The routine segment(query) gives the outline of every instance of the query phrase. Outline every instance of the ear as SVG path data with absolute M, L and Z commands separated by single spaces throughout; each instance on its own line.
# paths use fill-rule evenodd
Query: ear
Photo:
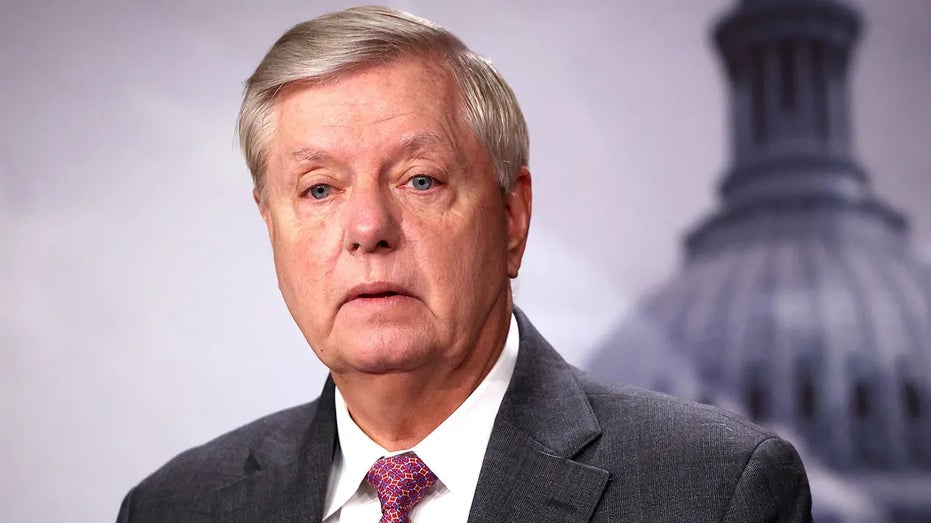
M 269 237 L 272 242 L 274 241 L 274 233 L 273 224 L 267 202 L 262 196 L 258 188 L 253 188 L 253 198 L 264 221 L 268 230 Z
M 507 263 L 508 277 L 517 278 L 527 240 L 532 209 L 532 191 L 531 174 L 527 166 L 521 166 L 511 190 L 504 195 L 507 222 L 508 246 Z

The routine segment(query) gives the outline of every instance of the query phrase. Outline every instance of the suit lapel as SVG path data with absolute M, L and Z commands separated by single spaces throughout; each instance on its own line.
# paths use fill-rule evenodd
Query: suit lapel
M 600 436 L 601 431 L 587 398 L 577 381 L 570 366 L 553 350 L 519 310 L 515 309 L 520 335 L 520 347 L 515 370 L 497 417 L 485 456 L 469 519 L 471 523 L 485 522 L 554 521 L 566 522 L 589 521 L 609 479 L 609 472 L 572 460 L 585 448 Z
M 267 438 L 258 448 L 253 449 L 244 466 L 248 472 L 246 476 L 217 490 L 212 506 L 206 508 L 215 515 L 216 520 L 230 523 L 260 521 L 268 522 L 321 521 L 336 437 L 336 426 L 333 396 L 334 384 L 328 377 L 312 420 L 308 420 L 305 430 L 300 434 L 282 434 L 278 437 Z

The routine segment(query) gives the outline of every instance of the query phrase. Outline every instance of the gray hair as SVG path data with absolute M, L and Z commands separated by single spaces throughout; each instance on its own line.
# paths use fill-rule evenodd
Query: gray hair
M 240 144 L 256 188 L 260 195 L 264 192 L 264 181 L 269 142 L 273 132 L 272 111 L 276 96 L 282 88 L 295 82 L 316 83 L 338 80 L 341 75 L 369 66 L 373 66 L 412 56 L 435 57 L 449 70 L 460 86 L 464 106 L 462 115 L 489 155 L 499 184 L 504 191 L 510 190 L 520 167 L 529 165 L 529 139 L 525 121 L 513 92 L 489 60 L 469 50 L 456 36 L 432 22 L 403 12 L 381 7 L 358 7 L 324 15 L 292 27 L 273 45 L 246 83 L 237 125 Z

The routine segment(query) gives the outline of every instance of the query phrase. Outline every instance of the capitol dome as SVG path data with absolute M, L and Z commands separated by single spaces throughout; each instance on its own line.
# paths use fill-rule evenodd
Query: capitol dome
M 718 22 L 714 35 L 731 88 L 732 163 L 720 187 L 720 207 L 686 235 L 684 268 L 644 301 L 636 314 L 621 322 L 595 355 L 588 368 L 597 375 L 639 383 L 706 402 L 734 406 L 762 424 L 789 428 L 812 455 L 832 470 L 867 473 L 917 473 L 924 478 L 931 469 L 931 273 L 910 250 L 907 218 L 873 194 L 868 176 L 855 157 L 851 141 L 848 81 L 849 60 L 861 26 L 857 12 L 842 4 L 826 0 L 760 0 L 742 2 Z M 680 371 L 671 367 L 667 376 L 646 365 L 642 374 L 635 367 L 645 354 L 653 354 L 656 361 L 679 361 L 666 356 L 672 352 L 690 363 L 686 388 L 667 384 Z

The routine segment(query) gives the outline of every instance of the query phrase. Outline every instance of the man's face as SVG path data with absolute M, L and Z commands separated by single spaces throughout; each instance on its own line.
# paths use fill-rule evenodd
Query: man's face
M 525 244 L 530 212 L 530 175 L 522 168 L 515 189 L 504 195 L 496 182 L 489 156 L 460 117 L 461 102 L 457 84 L 447 72 L 423 60 L 409 59 L 354 72 L 333 83 L 287 87 L 278 96 L 274 111 L 275 131 L 269 150 L 265 198 L 259 205 L 272 242 L 280 290 L 295 321 L 323 363 L 337 375 L 384 373 L 459 367 L 490 336 L 489 329 L 499 329 L 510 308 L 509 277 L 516 276 Z

